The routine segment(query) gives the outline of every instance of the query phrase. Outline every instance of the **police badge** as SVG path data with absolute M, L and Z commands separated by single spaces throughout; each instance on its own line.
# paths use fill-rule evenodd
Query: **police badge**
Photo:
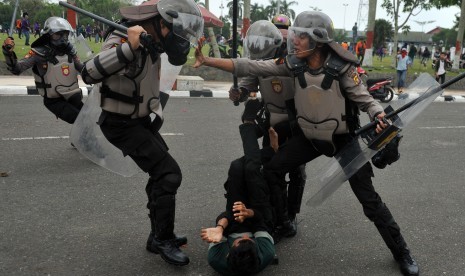
M 69 65 L 62 65 L 61 67 L 63 75 L 66 76 L 68 76 L 70 74 Z
M 282 81 L 280 80 L 272 80 L 271 82 L 273 91 L 276 93 L 280 93 L 282 92 L 283 84 L 282 86 Z

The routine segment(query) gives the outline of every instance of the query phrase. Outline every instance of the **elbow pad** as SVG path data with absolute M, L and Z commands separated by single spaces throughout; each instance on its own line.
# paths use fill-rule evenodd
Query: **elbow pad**
M 85 65 L 81 74 L 83 79 L 86 83 L 97 83 L 110 76 L 117 72 L 123 68 L 129 63 L 135 60 L 135 54 L 128 43 L 124 43 L 117 46 L 117 47 L 101 52 L 99 55 L 85 63 Z

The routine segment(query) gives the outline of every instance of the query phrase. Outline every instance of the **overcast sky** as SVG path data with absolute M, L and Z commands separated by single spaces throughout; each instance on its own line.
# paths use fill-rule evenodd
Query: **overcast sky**
M 293 1 L 299 3 L 290 7 L 297 13 L 307 10 L 312 10 L 312 7 L 316 7 L 331 17 L 335 28 L 344 28 L 350 31 L 357 20 L 359 10 L 360 0 L 295 0 Z M 457 6 L 454 7 L 440 10 L 421 11 L 416 17 L 410 17 L 409 22 L 412 31 L 422 31 L 422 26 L 412 20 L 415 20 L 421 22 L 434 21 L 436 22 L 424 24 L 423 29 L 426 32 L 438 26 L 445 28 L 451 28 L 455 19 L 454 15 L 460 12 L 460 8 Z M 392 18 L 388 17 L 386 12 L 381 6 L 382 0 L 377 0 L 378 6 L 376 12 L 376 19 L 382 18 L 392 22 Z M 209 2 L 211 11 L 219 17 L 221 15 L 221 11 L 220 7 L 222 0 L 210 0 Z M 269 5 L 270 1 L 268 0 L 251 0 L 252 5 L 254 3 L 265 6 Z M 366 5 L 362 12 L 366 17 L 368 13 L 368 0 L 363 1 Z M 230 0 L 223 0 L 223 14 L 227 14 L 226 4 Z M 366 27 L 366 22 L 359 27 L 360 31 Z M 406 15 L 401 17 L 401 20 L 405 20 Z M 344 4 L 348 4 L 345 9 Z
M 335 28 L 344 28 L 350 31 L 355 22 L 357 22 L 357 18 L 359 11 L 360 0 L 293 0 L 298 3 L 290 7 L 297 13 L 307 10 L 312 10 L 312 7 L 316 7 L 331 17 Z M 450 8 L 438 10 L 422 11 L 416 16 L 410 18 L 409 23 L 412 31 L 422 31 L 426 32 L 438 26 L 445 28 L 451 28 L 455 19 L 454 15 L 460 12 L 458 5 Z M 222 1 L 224 7 L 223 14 L 227 14 L 226 4 L 231 0 L 209 0 L 210 10 L 219 17 L 222 12 L 220 8 Z M 378 5 L 376 13 L 376 19 L 382 18 L 392 22 L 392 20 L 381 7 L 382 0 L 377 0 Z M 268 0 L 251 0 L 251 4 L 256 3 L 260 5 L 267 6 L 271 2 Z M 366 17 L 368 13 L 368 0 L 362 0 L 366 4 L 362 10 L 362 14 Z M 359 30 L 366 29 L 366 21 L 359 25 Z M 426 23 L 422 26 L 413 20 L 421 22 L 436 21 L 432 23 Z M 399 18 L 405 21 L 406 14 Z M 54 2 L 58 3 L 58 0 L 51 0 Z M 138 0 L 139 4 L 143 0 Z M 345 8 L 344 4 L 348 6 Z

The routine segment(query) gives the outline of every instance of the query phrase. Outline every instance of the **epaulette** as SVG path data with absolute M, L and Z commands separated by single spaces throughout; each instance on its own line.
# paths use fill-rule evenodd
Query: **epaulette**
M 32 47 L 30 52 L 33 52 L 38 55 L 44 57 L 49 56 L 54 51 L 49 47 L 44 45 L 42 46 L 38 46 L 33 48 Z

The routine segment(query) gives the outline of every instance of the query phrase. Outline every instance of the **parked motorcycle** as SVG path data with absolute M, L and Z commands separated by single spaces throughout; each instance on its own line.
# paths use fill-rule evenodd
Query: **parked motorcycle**
M 222 58 L 232 58 L 232 39 L 230 39 L 226 41 L 227 45 L 225 44 L 218 44 L 219 49 L 221 57 Z M 214 57 L 213 47 L 210 44 L 209 57 Z M 237 58 L 240 58 L 241 56 L 240 52 L 238 50 L 237 54 Z M 240 39 L 238 45 L 242 46 L 242 42 Z M 229 50 L 228 48 L 229 45 Z
M 393 78 L 391 77 L 375 79 L 368 79 L 368 74 L 361 66 L 357 66 L 357 71 L 364 82 L 365 82 L 367 89 L 374 99 L 380 100 L 381 102 L 385 103 L 389 102 L 393 99 L 395 91 L 392 87 Z

